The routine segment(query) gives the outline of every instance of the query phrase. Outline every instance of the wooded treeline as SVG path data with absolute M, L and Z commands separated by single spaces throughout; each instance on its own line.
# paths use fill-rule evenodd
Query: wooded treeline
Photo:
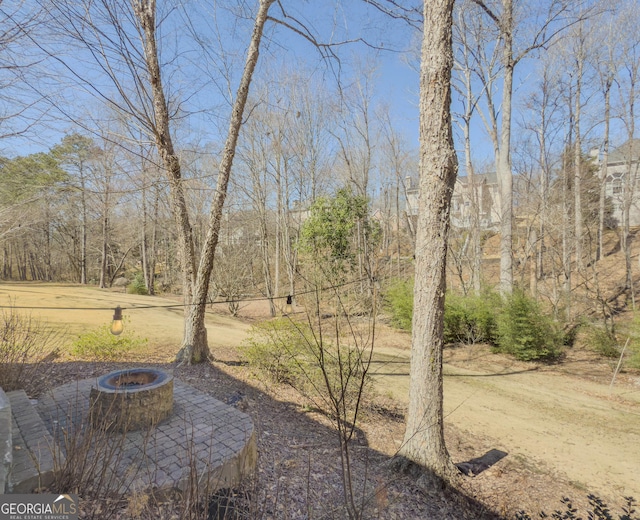
M 66 1 L 3 2 L 3 95 L 7 134 L 35 132 L 41 123 L 65 125 L 72 129 L 44 152 L 27 155 L 5 148 L 0 189 L 3 280 L 69 281 L 110 286 L 121 276 L 143 285 L 150 294 L 158 290 L 186 291 L 183 252 L 194 249 L 193 272 L 205 243 L 224 150 L 225 116 L 219 116 L 205 84 L 219 90 L 226 114 L 236 98 L 233 89 L 241 77 L 234 64 L 247 42 L 219 46 L 202 35 L 228 35 L 206 17 L 214 14 L 206 3 L 195 2 L 175 12 L 165 3 L 106 0 L 83 7 Z M 577 285 L 601 300 L 596 260 L 605 257 L 603 238 L 607 229 L 615 229 L 625 256 L 625 293 L 635 302 L 632 254 L 634 201 L 637 197 L 637 150 L 634 146 L 638 68 L 637 12 L 633 2 L 487 2 L 467 0 L 456 3 L 454 17 L 453 121 L 462 179 L 457 185 L 453 203 L 466 207 L 465 225 L 455 228 L 449 246 L 449 279 L 468 292 L 497 282 L 482 263 L 485 242 L 497 233 L 500 241 L 500 290 L 507 295 L 517 283 L 550 302 L 558 312 L 570 316 Z M 234 297 L 244 293 L 275 297 L 294 293 L 300 227 L 314 201 L 345 187 L 370 200 L 370 218 L 377 220 L 383 235 L 377 253 L 388 277 L 411 273 L 415 226 L 418 153 L 415 144 L 395 117 L 393 102 L 381 93 L 375 59 L 382 51 L 355 50 L 368 58 L 337 73 L 332 72 L 339 47 L 324 43 L 322 28 L 313 33 L 293 15 L 302 40 L 318 53 L 304 64 L 296 53 L 287 60 L 274 50 L 288 12 L 277 10 L 265 45 L 268 50 L 248 95 L 222 216 L 209 296 Z M 225 22 L 237 21 L 236 36 L 248 37 L 256 12 L 247 7 L 225 14 Z M 418 5 L 394 13 L 404 19 L 405 44 L 420 22 Z M 617 148 L 626 166 L 607 184 L 609 156 Z M 174 81 L 153 87 L 153 55 L 148 44 L 157 37 L 158 74 Z M 74 111 L 65 92 L 72 84 L 88 110 Z M 161 15 L 152 31 L 145 34 L 145 15 L 153 9 Z M 183 220 L 176 219 L 177 192 L 184 194 Z M 179 162 L 179 173 L 170 174 L 173 157 Z M 175 152 L 162 149 L 169 135 Z M 485 199 L 487 179 L 496 189 Z M 158 119 L 163 98 L 166 120 Z M 205 124 L 218 130 L 203 134 Z M 42 62 L 56 72 L 48 75 Z M 165 35 L 182 32 L 182 39 Z M 192 235 L 191 247 L 182 237 Z M 320 62 L 326 73 L 316 73 Z

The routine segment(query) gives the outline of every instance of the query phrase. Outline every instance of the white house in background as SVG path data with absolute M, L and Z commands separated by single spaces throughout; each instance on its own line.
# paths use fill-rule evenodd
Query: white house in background
M 480 208 L 480 228 L 484 230 L 497 230 L 499 226 L 499 191 L 496 172 L 484 174 L 475 174 L 472 184 L 467 176 L 457 177 L 452 197 L 451 222 L 453 226 L 465 229 L 471 227 L 472 207 L 474 192 Z M 418 201 L 418 185 L 408 177 L 405 182 L 408 215 L 413 216 L 417 215 Z
M 622 209 L 625 178 L 629 171 L 634 183 L 632 190 L 632 202 L 629 216 L 630 220 L 630 226 L 640 226 L 640 139 L 633 139 L 625 143 L 611 152 L 608 158 L 607 165 L 605 191 L 607 196 L 612 202 L 613 210 L 612 215 L 620 225 L 622 221 Z

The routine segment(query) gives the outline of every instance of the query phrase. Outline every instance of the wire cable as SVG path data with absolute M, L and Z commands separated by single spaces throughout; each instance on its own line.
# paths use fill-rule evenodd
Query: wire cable
M 353 280 L 342 284 L 299 292 L 292 295 L 252 298 L 246 298 L 223 300 L 209 300 L 204 302 L 204 305 L 209 305 L 262 301 L 269 301 L 286 299 L 292 296 L 299 296 L 313 293 L 318 291 L 323 292 L 329 290 L 333 290 L 364 281 L 367 279 L 362 277 L 361 279 Z M 100 311 L 113 310 L 113 307 L 66 307 L 34 306 L 0 305 L 0 309 L 42 310 L 69 310 Z M 155 309 L 168 308 L 176 308 L 201 305 L 203 303 L 181 303 L 162 305 L 139 305 L 133 304 L 127 307 L 121 306 L 121 310 Z

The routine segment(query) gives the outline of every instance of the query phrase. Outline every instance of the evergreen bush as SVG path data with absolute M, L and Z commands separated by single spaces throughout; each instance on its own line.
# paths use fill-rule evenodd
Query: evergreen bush
M 410 331 L 412 327 L 413 303 L 413 281 L 395 279 L 389 286 L 384 293 L 385 306 L 391 316 L 391 322 L 393 326 L 403 330 Z
M 544 360 L 550 360 L 555 358 L 560 354 L 563 343 L 563 335 L 551 317 L 543 314 L 538 304 L 521 290 L 517 290 L 506 300 L 498 317 L 498 337 L 496 350 L 512 355 L 517 359 L 525 361 Z
M 138 272 L 131 283 L 128 287 L 128 293 L 131 294 L 144 295 L 148 295 L 148 291 L 146 285 L 143 274 L 140 272 Z
M 473 344 L 485 342 L 494 345 L 497 340 L 497 315 L 501 305 L 501 298 L 496 294 L 488 291 L 479 296 L 461 295 L 448 291 L 445 301 L 444 328 L 444 343 L 456 343 Z M 395 280 L 390 285 L 385 292 L 386 309 L 390 312 L 392 325 L 400 329 L 410 331 L 412 326 L 413 304 L 413 281 Z
M 589 346 L 600 355 L 611 358 L 616 358 L 620 356 L 620 352 L 616 337 L 609 331 L 603 328 L 595 326 L 590 326 L 587 331 L 586 341 Z
M 444 339 L 446 343 L 462 343 L 466 344 L 487 343 L 492 345 L 496 344 L 498 334 L 497 327 L 497 317 L 501 302 L 499 295 L 491 292 L 487 292 L 479 296 L 461 295 L 452 292 L 448 292 L 445 299 L 444 332 Z

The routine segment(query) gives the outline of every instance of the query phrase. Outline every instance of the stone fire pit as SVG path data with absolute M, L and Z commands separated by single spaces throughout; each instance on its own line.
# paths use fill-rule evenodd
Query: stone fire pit
M 97 388 L 92 388 L 90 392 L 90 408 L 91 424 L 95 427 L 104 428 L 110 431 L 133 431 L 147 429 L 157 424 L 170 416 L 173 409 L 173 375 L 160 370 L 143 368 L 123 370 L 112 372 L 97 379 Z

